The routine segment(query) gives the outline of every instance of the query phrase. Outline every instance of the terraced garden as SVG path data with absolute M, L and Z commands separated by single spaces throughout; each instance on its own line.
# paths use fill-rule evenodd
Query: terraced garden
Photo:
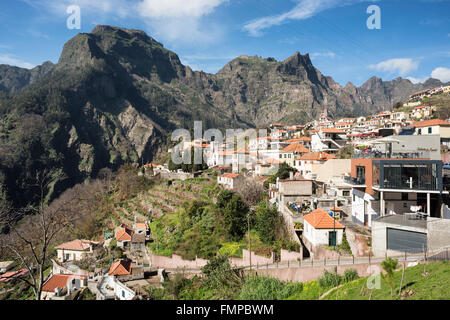
M 200 179 L 191 179 L 184 181 L 173 181 L 171 185 L 165 180 L 159 182 L 149 189 L 139 194 L 135 197 L 129 200 L 115 204 L 112 218 L 116 224 L 124 223 L 129 225 L 133 223 L 135 215 L 140 223 L 149 220 L 149 209 L 151 210 L 153 218 L 160 218 L 165 215 L 175 213 L 182 204 L 186 202 L 190 203 L 191 201 L 196 200 L 200 201 L 211 202 L 212 191 L 217 187 L 215 181 L 206 179 L 198 178 Z

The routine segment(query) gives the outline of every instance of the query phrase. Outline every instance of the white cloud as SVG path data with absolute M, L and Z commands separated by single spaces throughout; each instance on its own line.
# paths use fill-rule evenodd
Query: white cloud
M 198 44 L 205 42 L 210 42 L 219 39 L 222 35 L 223 29 L 218 22 L 205 23 L 204 18 L 212 13 L 216 8 L 229 0 L 117 0 L 22 0 L 35 7 L 44 8 L 54 14 L 63 17 L 68 16 L 66 10 L 69 5 L 79 5 L 81 12 L 82 27 L 86 21 L 94 20 L 101 24 L 107 23 L 112 20 L 117 21 L 121 19 L 133 19 L 146 24 L 153 36 L 158 37 L 160 41 L 169 42 L 177 42 L 183 41 Z
M 336 54 L 334 52 L 330 51 L 326 52 L 319 53 L 321 52 L 316 53 L 312 53 L 311 56 L 312 58 L 321 57 L 335 58 L 336 56 Z
M 323 11 L 336 7 L 350 5 L 362 2 L 374 2 L 379 0 L 303 0 L 295 0 L 299 3 L 295 7 L 287 12 L 281 14 L 264 17 L 249 22 L 242 28 L 252 36 L 258 36 L 262 35 L 262 31 L 271 27 L 283 24 L 291 20 L 304 20 L 310 18 Z
M 142 0 L 137 6 L 137 11 L 140 17 L 143 18 L 154 34 L 158 37 L 170 42 L 187 42 L 199 44 L 202 43 L 211 43 L 222 37 L 223 29 L 220 25 L 214 22 L 205 22 L 204 18 L 210 14 L 218 7 L 229 0 Z
M 209 14 L 217 7 L 227 0 L 151 0 L 144 0 L 138 4 L 138 11 L 142 17 L 146 17 L 159 19 L 160 18 L 176 18 L 185 17 L 198 18 Z
M 5 64 L 13 66 L 21 67 L 22 68 L 31 69 L 35 67 L 33 64 L 26 62 L 16 58 L 9 54 L 0 54 L 0 64 Z
M 413 83 L 416 84 L 420 83 L 424 83 L 428 78 L 427 77 L 421 78 L 409 77 L 405 78 L 409 80 Z
M 397 72 L 400 76 L 404 76 L 413 71 L 417 70 L 420 62 L 409 58 L 398 58 L 396 59 L 392 59 L 381 62 L 375 65 L 369 65 L 369 68 L 374 70 L 388 72 L 392 74 Z
M 450 80 L 450 69 L 448 68 L 441 67 L 434 69 L 431 75 L 432 78 L 438 79 L 443 82 L 449 82 Z

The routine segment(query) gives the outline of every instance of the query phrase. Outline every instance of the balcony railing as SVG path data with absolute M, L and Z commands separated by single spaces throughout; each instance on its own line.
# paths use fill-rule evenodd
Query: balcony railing
M 368 152 L 354 153 L 352 157 L 356 159 L 430 159 L 430 152 L 426 151 L 402 151 L 400 152 L 394 152 L 390 153 L 386 152 Z
M 407 180 L 406 178 L 401 180 L 393 179 L 385 179 L 385 181 L 381 183 L 379 187 L 382 189 L 394 189 L 415 190 L 430 190 L 434 191 L 438 190 L 438 184 L 434 179 L 431 181 L 423 181 L 419 179 Z
M 363 177 L 356 178 L 349 176 L 344 176 L 344 181 L 349 184 L 356 185 L 365 185 L 365 178 Z

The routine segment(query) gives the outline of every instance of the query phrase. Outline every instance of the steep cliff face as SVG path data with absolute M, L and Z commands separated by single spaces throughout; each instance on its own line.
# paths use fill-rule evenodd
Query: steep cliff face
M 41 65 L 29 70 L 27 69 L 5 65 L 0 65 L 0 91 L 7 92 L 15 92 L 23 88 L 28 85 L 33 83 L 41 79 L 52 72 L 56 66 L 50 62 L 46 62 Z
M 95 176 L 102 167 L 116 168 L 126 162 L 148 162 L 164 149 L 170 133 L 177 128 L 192 129 L 195 120 L 203 121 L 204 128 L 232 128 L 261 127 L 273 122 L 299 123 L 316 118 L 322 112 L 325 99 L 332 117 L 350 113 L 357 115 L 387 109 L 413 92 L 428 87 L 439 85 L 440 81 L 432 80 L 416 86 L 404 78 L 386 82 L 374 77 L 359 88 L 349 83 L 343 88 L 330 77 L 324 76 L 313 65 L 308 54 L 297 53 L 283 61 L 267 58 L 241 56 L 229 62 L 215 75 L 195 71 L 181 64 L 179 57 L 142 31 L 97 25 L 91 33 L 79 34 L 66 43 L 57 65 L 47 63 L 30 70 L 0 65 L 0 196 L 19 205 L 36 200 L 37 190 L 33 187 L 37 174 L 47 168 L 63 172 L 66 177 L 54 185 L 55 194 L 74 184 Z

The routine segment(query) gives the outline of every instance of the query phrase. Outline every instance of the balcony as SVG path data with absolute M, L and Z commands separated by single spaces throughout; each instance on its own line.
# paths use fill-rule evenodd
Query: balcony
M 424 160 L 423 161 L 417 160 L 380 160 L 378 161 L 374 161 L 373 168 L 373 183 L 374 189 L 408 190 L 439 192 L 443 192 L 442 173 L 442 161 Z
M 344 176 L 344 182 L 353 186 L 359 186 L 364 187 L 365 185 L 365 179 L 364 177 L 360 177 L 356 178 L 349 176 Z
M 405 150 L 400 152 L 379 152 L 355 153 L 351 156 L 355 159 L 430 159 L 430 151 L 407 151 Z

